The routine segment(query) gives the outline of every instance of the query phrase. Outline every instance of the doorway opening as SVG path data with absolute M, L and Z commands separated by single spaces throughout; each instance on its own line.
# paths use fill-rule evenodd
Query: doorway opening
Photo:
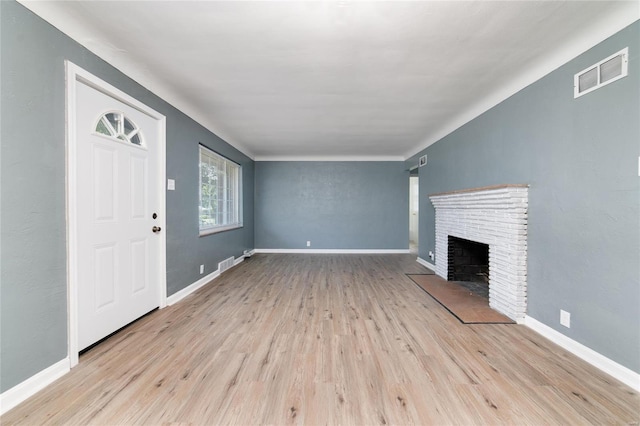
M 409 213 L 409 245 L 410 253 L 414 254 L 418 254 L 418 238 L 419 216 L 419 185 L 418 168 L 414 168 L 413 170 L 410 170 Z

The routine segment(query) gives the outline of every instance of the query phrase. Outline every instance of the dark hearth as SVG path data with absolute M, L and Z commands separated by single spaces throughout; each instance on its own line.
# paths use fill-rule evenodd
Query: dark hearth
M 455 283 L 472 293 L 483 298 L 488 299 L 489 297 L 489 286 L 485 283 L 465 281 L 455 281 Z
M 448 236 L 448 280 L 470 282 L 481 284 L 488 288 L 489 280 L 489 245 L 464 239 L 451 236 Z

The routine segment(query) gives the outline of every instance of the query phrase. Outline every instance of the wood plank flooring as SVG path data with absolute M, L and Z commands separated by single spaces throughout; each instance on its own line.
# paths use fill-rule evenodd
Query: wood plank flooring
M 408 278 L 404 273 L 427 273 L 411 255 L 256 255 L 176 305 L 146 316 L 83 355 L 77 368 L 2 417 L 1 424 L 273 424 L 347 424 L 352 425 L 423 424 L 639 424 L 640 395 L 521 325 L 463 325 Z

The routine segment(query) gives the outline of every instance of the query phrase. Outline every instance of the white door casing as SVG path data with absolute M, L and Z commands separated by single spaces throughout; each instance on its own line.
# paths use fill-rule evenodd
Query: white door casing
M 166 306 L 166 215 L 164 185 L 165 177 L 165 117 L 73 64 L 67 62 L 67 116 L 68 148 L 67 152 L 68 196 L 69 278 L 69 354 L 71 366 L 77 365 L 79 351 L 155 308 Z M 96 125 L 103 114 L 112 112 L 126 117 L 140 129 L 143 142 L 141 146 L 95 132 Z M 154 226 L 161 228 L 160 232 L 152 232 Z

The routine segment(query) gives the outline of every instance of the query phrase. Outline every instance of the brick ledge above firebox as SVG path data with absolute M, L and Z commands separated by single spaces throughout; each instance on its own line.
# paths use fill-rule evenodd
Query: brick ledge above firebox
M 501 185 L 496 185 L 481 187 L 465 189 L 460 190 L 456 190 L 445 192 L 430 194 L 429 197 L 449 195 L 456 194 L 462 194 L 472 192 L 486 191 L 493 190 L 508 188 L 527 188 L 530 186 L 527 184 L 503 184 Z
M 526 312 L 527 274 L 527 245 L 528 185 L 503 185 L 463 190 L 431 195 L 430 198 L 436 210 L 436 274 L 446 279 L 448 266 L 448 236 L 453 236 L 489 245 L 489 303 L 492 308 L 517 321 L 523 321 Z

